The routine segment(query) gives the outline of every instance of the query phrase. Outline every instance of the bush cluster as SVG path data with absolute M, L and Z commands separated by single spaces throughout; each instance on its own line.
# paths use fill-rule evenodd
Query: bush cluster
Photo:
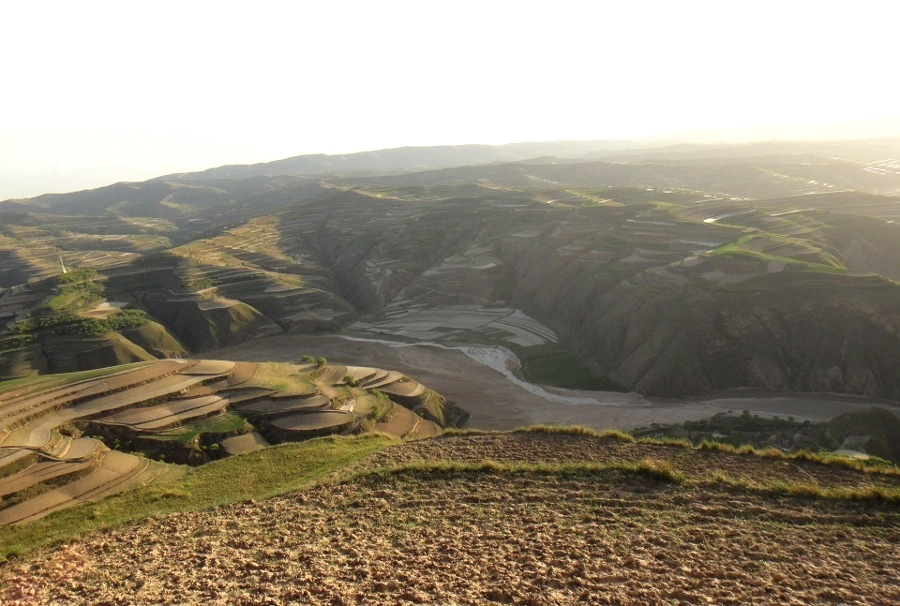
M 101 336 L 110 331 L 118 331 L 141 326 L 147 322 L 147 315 L 144 311 L 135 309 L 126 309 L 105 319 L 83 318 L 68 312 L 61 313 L 50 316 L 42 316 L 32 317 L 18 323 L 8 331 L 8 335 L 31 335 L 38 333 L 57 335 L 70 335 Z

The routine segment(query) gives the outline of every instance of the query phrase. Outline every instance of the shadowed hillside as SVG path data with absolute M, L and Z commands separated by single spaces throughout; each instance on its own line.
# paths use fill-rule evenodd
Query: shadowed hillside
M 331 332 L 362 338 L 507 348 L 534 370 L 550 352 L 584 370 L 572 373 L 545 363 L 540 379 L 553 384 L 605 385 L 657 396 L 687 396 L 740 387 L 807 392 L 836 392 L 900 400 L 895 360 L 900 358 L 900 222 L 900 171 L 888 156 L 892 141 L 847 143 L 785 143 L 640 151 L 608 161 L 585 160 L 592 143 L 550 145 L 540 150 L 569 157 L 452 167 L 404 174 L 388 174 L 416 158 L 435 165 L 488 155 L 523 154 L 538 147 L 403 149 L 347 157 L 347 171 L 333 168 L 340 156 L 292 159 L 256 167 L 232 167 L 85 192 L 1 203 L 6 221 L 0 233 L 0 302 L 0 370 L 3 376 L 86 368 L 72 348 L 113 351 L 95 358 L 119 362 L 194 353 L 281 333 L 304 334 Z M 48 307 L 60 294 L 53 277 L 64 268 L 93 269 L 103 290 L 89 305 Z M 85 320 L 106 313 L 105 324 L 84 333 Z M 135 320 L 121 330 L 115 325 L 126 311 Z M 79 334 L 102 342 L 79 344 Z

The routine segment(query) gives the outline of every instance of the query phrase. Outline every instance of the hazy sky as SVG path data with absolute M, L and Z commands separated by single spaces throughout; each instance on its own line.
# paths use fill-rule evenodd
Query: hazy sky
M 466 1 L 462 0 L 267 2 L 129 0 L 112 2 L 32 0 L 0 3 L 0 199 L 86 187 L 226 164 L 267 161 L 304 153 L 335 153 L 411 145 L 662 136 L 672 132 L 801 124 L 803 136 L 815 137 L 819 125 L 890 118 L 897 127 L 893 133 L 860 129 L 859 136 L 900 136 L 900 103 L 895 2 L 717 1 Z

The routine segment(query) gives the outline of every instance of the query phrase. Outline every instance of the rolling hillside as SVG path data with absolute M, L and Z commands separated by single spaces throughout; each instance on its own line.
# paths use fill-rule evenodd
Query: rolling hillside
M 95 359 L 111 363 L 192 354 L 271 335 L 335 332 L 360 338 L 497 346 L 512 350 L 524 363 L 552 353 L 585 369 L 579 383 L 605 385 L 656 396 L 678 397 L 744 387 L 804 392 L 834 392 L 900 400 L 896 359 L 900 359 L 899 171 L 888 154 L 894 142 L 849 143 L 774 143 L 749 146 L 643 150 L 602 161 L 586 159 L 592 143 L 490 148 L 402 149 L 347 157 L 347 170 L 336 171 L 337 157 L 292 159 L 259 167 L 231 167 L 84 192 L 0 203 L 0 322 L 0 377 L 87 369 Z M 97 294 L 89 301 L 62 301 L 56 276 L 63 268 L 96 271 L 89 281 Z M 471 159 L 473 165 L 391 175 L 417 157 L 431 166 Z M 570 156 L 478 165 L 474 160 L 526 154 L 530 150 Z M 570 372 L 543 372 L 551 384 Z M 84 357 L 78 350 L 109 352 Z

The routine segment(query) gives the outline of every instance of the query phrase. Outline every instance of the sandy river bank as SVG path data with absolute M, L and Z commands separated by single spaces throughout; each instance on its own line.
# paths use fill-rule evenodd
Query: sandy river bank
M 435 344 L 405 344 L 347 338 L 339 335 L 281 335 L 246 342 L 233 347 L 204 352 L 201 357 L 249 361 L 294 362 L 305 354 L 325 357 L 333 363 L 372 366 L 401 371 L 426 384 L 471 413 L 470 427 L 500 430 L 541 422 L 584 425 L 592 427 L 630 429 L 655 423 L 674 423 L 705 418 L 720 412 L 748 410 L 761 415 L 789 415 L 799 419 L 823 421 L 848 411 L 865 409 L 875 405 L 887 408 L 900 415 L 900 405 L 839 395 L 765 395 L 740 391 L 708 397 L 679 400 L 648 398 L 632 393 L 580 391 L 538 386 L 522 382 L 512 372 L 517 361 L 502 351 L 478 347 L 451 348 Z

